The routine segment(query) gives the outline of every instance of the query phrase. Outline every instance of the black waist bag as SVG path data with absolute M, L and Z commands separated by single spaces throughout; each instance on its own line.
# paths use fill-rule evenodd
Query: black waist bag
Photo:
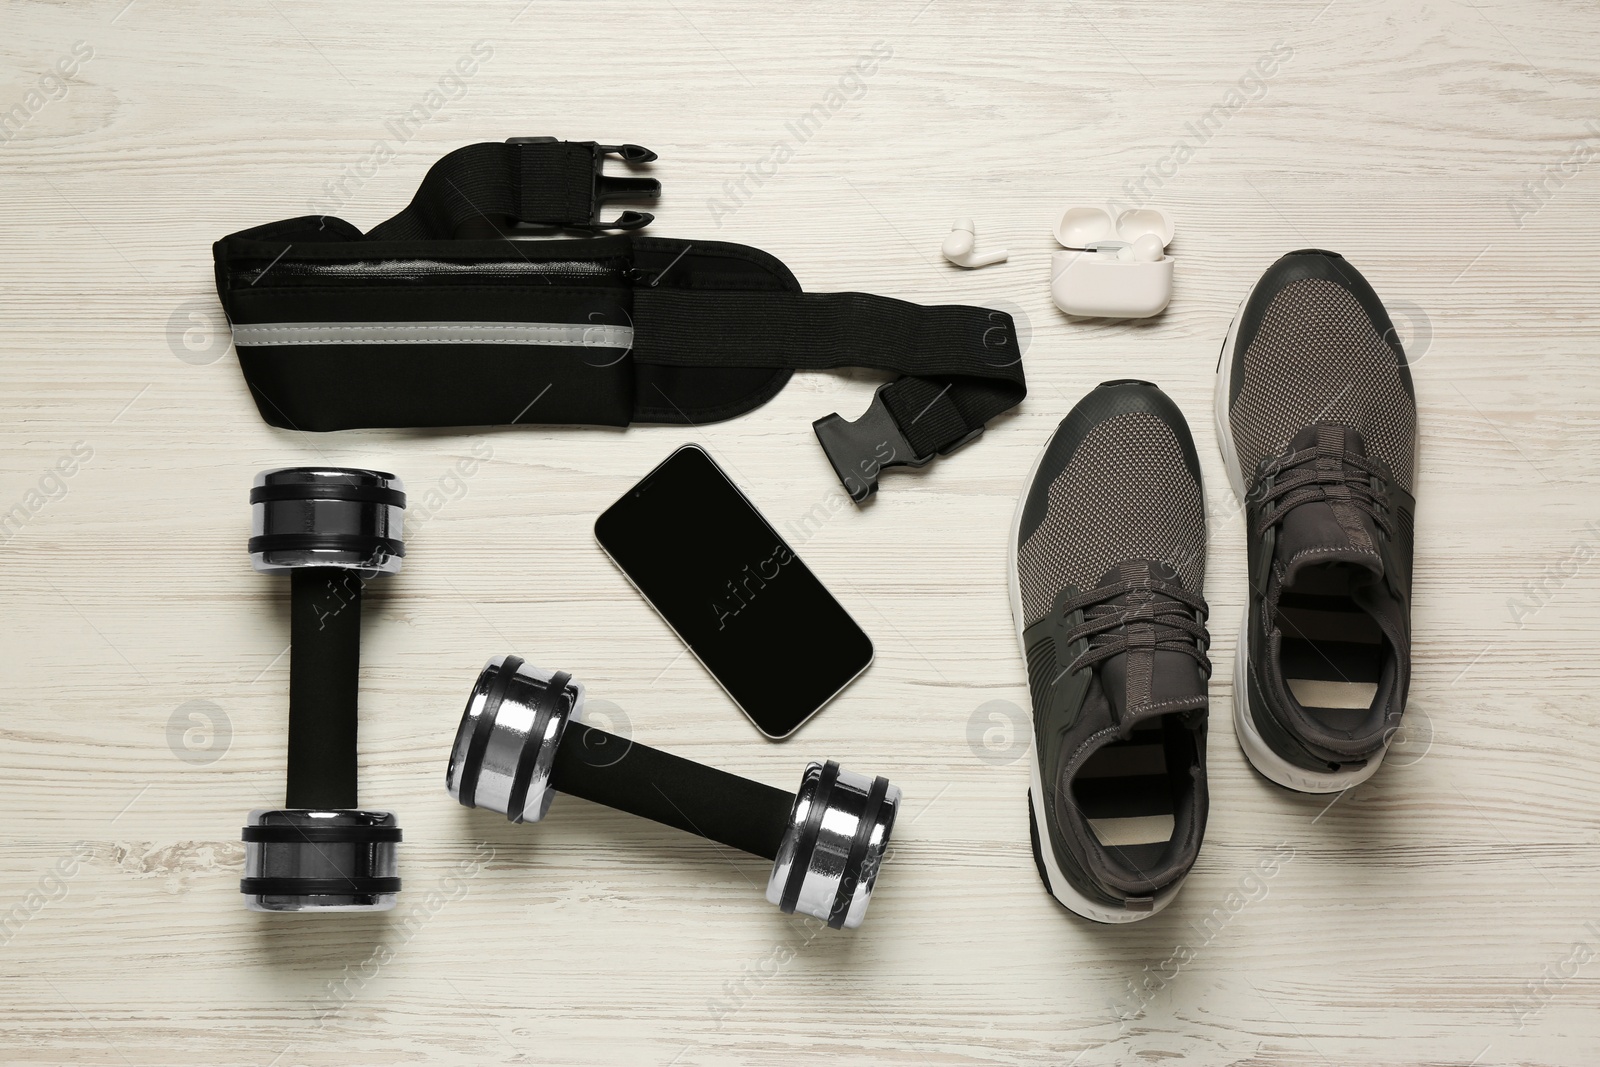
M 852 424 L 834 414 L 814 422 L 817 436 L 850 496 L 859 502 L 875 491 L 882 467 L 922 465 L 976 437 L 990 419 L 1022 401 L 1025 385 L 1013 320 L 1003 312 L 968 306 L 928 307 L 863 293 L 804 294 L 791 272 L 771 255 L 743 245 L 649 237 L 634 232 L 653 218 L 635 210 L 601 223 L 597 207 L 606 200 L 658 196 L 655 179 L 604 175 L 601 164 L 607 154 L 636 165 L 656 158 L 647 149 L 543 138 L 471 145 L 436 162 L 407 209 L 366 234 L 339 218 L 309 215 L 240 231 L 214 244 L 216 278 L 244 375 L 264 419 L 272 425 L 315 432 L 364 427 L 436 427 L 528 423 L 624 426 L 634 422 L 699 425 L 751 411 L 778 393 L 795 369 L 878 368 L 903 375 L 881 387 L 866 414 Z M 594 237 L 520 240 L 519 231 L 586 230 Z

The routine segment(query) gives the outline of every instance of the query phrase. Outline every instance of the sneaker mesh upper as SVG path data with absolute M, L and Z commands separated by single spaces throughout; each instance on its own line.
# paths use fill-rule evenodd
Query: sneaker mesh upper
M 1205 562 L 1205 509 L 1200 486 L 1188 471 L 1180 444 L 1167 424 L 1147 412 L 1127 412 L 1110 418 L 1091 429 L 1048 490 L 1048 511 L 1043 521 L 1018 550 L 1019 582 L 1028 626 L 1049 612 L 1060 589 L 1068 583 L 1083 591 L 1095 586 L 1109 568 L 1135 558 L 1167 563 L 1176 570 L 1186 590 L 1202 593 Z
M 1373 326 L 1357 299 L 1339 284 L 1319 277 L 1292 282 L 1273 298 L 1244 357 L 1238 391 L 1229 408 L 1229 419 L 1240 464 L 1248 487 L 1262 458 L 1280 453 L 1304 427 L 1322 421 L 1340 422 L 1361 432 L 1368 454 L 1384 461 L 1407 493 L 1413 491 L 1416 420 L 1414 403 L 1401 376 L 1395 352 Z

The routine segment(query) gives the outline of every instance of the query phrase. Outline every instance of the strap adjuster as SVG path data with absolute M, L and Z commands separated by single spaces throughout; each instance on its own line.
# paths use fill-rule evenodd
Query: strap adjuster
M 815 421 L 813 429 L 836 474 L 854 503 L 860 504 L 879 490 L 879 473 L 885 468 L 897 466 L 920 468 L 939 455 L 949 453 L 977 438 L 983 431 L 982 425 L 945 448 L 923 455 L 917 454 L 899 427 L 883 399 L 884 391 L 892 382 L 878 387 L 868 408 L 856 421 L 850 423 L 835 412 Z
M 609 155 L 615 156 L 631 167 L 652 162 L 658 158 L 656 152 L 635 144 L 605 145 L 594 142 L 560 142 L 553 136 L 508 137 L 506 144 L 547 144 L 562 143 L 586 148 L 591 152 L 593 163 L 592 185 L 588 193 L 588 208 L 585 219 L 569 219 L 562 224 L 567 227 L 596 233 L 609 230 L 636 230 L 648 225 L 655 219 L 652 213 L 628 209 L 611 221 L 600 219 L 600 204 L 619 199 L 657 199 L 662 192 L 659 179 L 645 177 L 608 175 L 604 173 L 604 160 Z M 517 223 L 512 229 L 543 229 L 538 225 Z

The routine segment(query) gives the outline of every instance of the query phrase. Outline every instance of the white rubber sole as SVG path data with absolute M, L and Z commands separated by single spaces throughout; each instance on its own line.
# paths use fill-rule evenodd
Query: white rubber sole
M 1043 794 L 1039 739 L 1035 733 L 1029 756 L 1030 768 L 1030 797 L 1039 836 L 1039 855 L 1048 875 L 1050 894 L 1067 909 L 1084 918 L 1104 924 L 1125 924 L 1149 918 L 1165 909 L 1177 895 L 1188 875 L 1154 898 L 1150 911 L 1136 912 L 1111 908 L 1077 893 L 1056 861 L 1041 800 Z M 1021 522 L 1026 501 L 1049 445 L 1048 439 L 1040 449 L 1026 479 L 1015 508 L 1010 533 L 1009 578 L 1009 598 L 1017 637 L 1026 665 L 1026 649 L 1023 643 L 1024 619 L 1017 562 Z
M 1236 739 L 1246 758 L 1260 774 L 1286 788 L 1312 794 L 1336 793 L 1360 784 L 1370 778 L 1382 764 L 1389 743 L 1361 767 L 1343 771 L 1315 772 L 1296 766 L 1274 752 L 1264 740 L 1254 722 L 1249 707 L 1249 629 L 1250 607 L 1248 593 L 1237 640 L 1233 686 L 1233 719 Z M 1231 488 L 1242 509 L 1245 504 L 1247 491 L 1228 416 L 1228 401 L 1238 326 L 1248 295 L 1237 309 L 1219 357 L 1214 404 L 1215 431 Z

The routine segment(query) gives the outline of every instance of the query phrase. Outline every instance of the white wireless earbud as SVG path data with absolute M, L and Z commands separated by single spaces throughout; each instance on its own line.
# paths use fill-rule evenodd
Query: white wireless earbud
M 1132 259 L 1138 262 L 1158 262 L 1163 258 L 1164 244 L 1160 236 L 1152 233 L 1147 233 L 1137 238 L 1132 245 Z
M 1006 261 L 1009 254 L 1007 249 L 978 254 L 974 251 L 975 237 L 974 223 L 970 219 L 957 220 L 941 246 L 941 254 L 951 263 L 966 268 L 976 268 Z

